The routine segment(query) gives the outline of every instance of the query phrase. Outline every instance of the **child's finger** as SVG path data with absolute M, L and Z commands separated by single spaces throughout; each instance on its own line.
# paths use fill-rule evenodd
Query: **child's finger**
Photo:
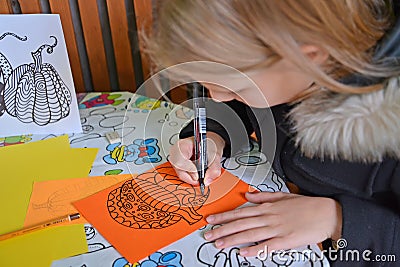
M 246 196 L 246 199 L 250 202 L 259 204 L 267 202 L 274 202 L 285 198 L 297 196 L 294 194 L 287 193 L 281 192 L 247 192 L 245 196 Z
M 207 171 L 205 175 L 205 185 L 207 186 L 210 184 L 217 178 L 221 175 L 221 165 L 219 161 L 215 160 L 209 165 Z
M 194 165 L 192 161 L 184 159 L 180 159 L 179 161 L 171 162 L 170 160 L 171 165 L 172 165 L 176 172 L 178 177 L 185 182 L 194 185 L 198 184 L 197 170 L 195 165 Z
M 179 178 L 183 181 L 192 185 L 197 185 L 198 183 L 198 181 L 195 175 L 195 174 L 184 171 L 176 170 L 176 172 Z

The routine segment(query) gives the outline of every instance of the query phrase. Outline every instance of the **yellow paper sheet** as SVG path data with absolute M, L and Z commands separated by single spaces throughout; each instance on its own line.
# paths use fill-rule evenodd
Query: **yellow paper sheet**
M 64 179 L 74 177 L 84 177 L 88 175 L 98 150 L 99 149 L 86 148 L 80 149 L 76 148 L 72 149 L 70 148 L 67 135 L 59 137 L 25 144 L 4 147 L 0 149 L 1 174 L 0 179 L 0 208 L 4 216 L 0 216 L 0 234 L 17 230 L 23 227 L 25 217 L 28 206 L 33 184 L 33 181 L 39 181 L 57 179 Z
M 0 266 L 15 267 L 19 267 L 23 266 L 30 267 L 45 267 L 50 266 L 52 261 L 87 252 L 88 251 L 87 242 L 85 237 L 84 228 L 82 224 L 74 225 L 50 227 L 44 230 L 40 230 L 32 233 L 6 240 L 0 242 Z
M 36 182 L 34 184 L 30 201 L 24 225 L 26 227 L 63 216 L 69 214 L 77 213 L 77 211 L 72 204 L 72 202 L 82 199 L 118 183 L 128 179 L 132 179 L 132 175 L 128 174 L 122 175 L 112 175 L 81 178 L 62 180 L 55 180 Z M 82 216 L 80 219 L 73 221 L 69 223 L 85 223 L 86 221 Z

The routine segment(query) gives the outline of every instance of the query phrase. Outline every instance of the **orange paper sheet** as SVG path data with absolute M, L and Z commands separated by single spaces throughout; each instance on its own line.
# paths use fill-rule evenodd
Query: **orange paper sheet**
M 77 211 L 71 203 L 91 195 L 128 179 L 132 179 L 132 175 L 128 174 L 124 175 L 114 175 L 91 177 L 80 178 L 64 180 L 53 180 L 37 182 L 34 183 L 29 205 L 24 225 L 26 227 L 63 216 L 70 214 L 76 213 Z M 65 224 L 78 223 L 85 223 L 86 221 L 82 216 L 80 219 L 65 223 Z
M 167 162 L 154 169 L 139 175 L 134 178 L 118 184 L 91 196 L 74 203 L 76 209 L 130 262 L 136 262 L 155 252 L 159 249 L 168 245 L 199 229 L 207 224 L 205 219 L 208 215 L 225 211 L 238 207 L 246 202 L 244 195 L 248 190 L 249 186 L 230 173 L 225 171 L 218 180 L 206 188 L 205 195 L 202 196 L 198 187 L 194 187 L 179 180 L 172 166 Z

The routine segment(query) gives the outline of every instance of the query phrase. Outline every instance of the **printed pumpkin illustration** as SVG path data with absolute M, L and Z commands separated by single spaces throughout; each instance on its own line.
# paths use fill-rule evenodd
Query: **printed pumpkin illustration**
M 4 97 L 4 87 L 5 87 L 3 83 L 0 82 L 0 116 L 2 116 L 5 112 Z
M 70 113 L 71 95 L 69 90 L 54 67 L 51 64 L 42 62 L 42 52 L 45 48 L 50 55 L 57 44 L 57 40 L 55 36 L 50 36 L 55 42 L 51 45 L 45 44 L 39 47 L 37 51 L 32 52 L 34 63 L 21 65 L 13 70 L 5 85 L 4 92 L 4 102 L 6 110 L 8 114 L 18 119 L 22 122 L 27 123 L 33 122 L 40 126 L 56 122 L 66 117 Z
M 109 193 L 107 205 L 110 216 L 117 222 L 122 225 L 132 228 L 139 229 L 158 229 L 168 227 L 183 219 L 189 224 L 193 224 L 202 219 L 202 215 L 198 214 L 197 210 L 201 208 L 206 201 L 210 192 L 207 187 L 205 194 L 201 195 L 200 191 L 192 186 L 181 181 L 174 173 L 172 167 L 160 167 L 151 172 L 147 172 L 140 175 L 133 179 L 126 181 L 121 187 L 117 188 Z
M 9 76 L 11 75 L 12 71 L 12 67 L 10 63 L 5 56 L 1 53 L 0 54 L 0 116 L 4 115 L 5 110 L 4 97 L 4 92 L 5 84 Z M 21 41 L 27 41 L 27 36 L 21 37 L 14 33 L 10 32 L 6 32 L 0 36 L 0 40 L 4 39 L 7 36 L 12 36 Z

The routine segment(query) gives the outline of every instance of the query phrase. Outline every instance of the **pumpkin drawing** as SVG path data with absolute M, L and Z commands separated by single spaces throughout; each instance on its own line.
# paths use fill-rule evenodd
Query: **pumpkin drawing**
M 4 102 L 6 110 L 8 114 L 18 119 L 22 122 L 27 123 L 33 122 L 40 126 L 56 122 L 66 117 L 70 113 L 71 94 L 54 67 L 51 64 L 42 62 L 42 52 L 45 48 L 50 55 L 57 44 L 57 39 L 53 36 L 49 36 L 55 40 L 55 43 L 51 45 L 45 44 L 39 47 L 37 51 L 31 53 L 35 63 L 21 65 L 12 71 L 6 82 L 4 92 Z
M 5 110 L 4 97 L 4 92 L 5 84 L 9 76 L 11 75 L 12 71 L 12 67 L 10 63 L 5 56 L 1 53 L 0 54 L 0 116 L 4 115 Z M 18 39 L 19 40 L 24 41 L 28 40 L 26 36 L 22 37 L 19 36 L 14 33 L 10 32 L 6 32 L 0 36 L 0 40 L 4 39 L 7 36 L 12 36 Z
M 4 114 L 5 110 L 4 99 L 4 89 L 5 85 L 0 82 L 0 117 Z
M 177 177 L 171 174 L 172 167 L 160 167 L 151 172 L 147 172 L 140 175 L 133 179 L 124 182 L 122 186 L 115 189 L 109 193 L 107 205 L 110 216 L 118 223 L 127 227 L 138 229 L 157 229 L 169 227 L 182 219 L 192 225 L 202 219 L 202 215 L 198 214 L 197 210 L 201 208 L 206 201 L 210 192 L 208 188 L 203 196 L 196 188 L 183 182 Z

